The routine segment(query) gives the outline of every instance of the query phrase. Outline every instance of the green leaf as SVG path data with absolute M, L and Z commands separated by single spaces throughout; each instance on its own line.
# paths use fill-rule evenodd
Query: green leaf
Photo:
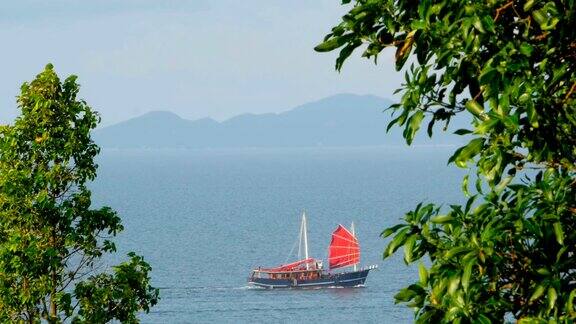
M 396 232 L 399 229 L 406 227 L 408 225 L 403 224 L 400 224 L 393 226 L 386 229 L 381 233 L 381 237 L 384 238 L 385 238 Z
M 433 218 L 430 220 L 432 223 L 439 224 L 444 224 L 450 222 L 451 222 L 456 219 L 451 215 L 447 214 L 448 215 L 443 215 L 437 216 Z
M 475 188 L 477 192 L 481 194 L 483 193 L 482 188 L 482 182 L 480 177 L 477 177 L 476 181 L 475 182 Z
M 474 265 L 475 265 L 477 260 L 475 258 L 471 259 L 465 264 L 462 276 L 461 283 L 463 288 L 465 292 L 468 292 L 468 289 Z
M 483 314 L 479 314 L 476 320 L 476 323 L 481 324 L 491 324 L 492 322 L 488 317 Z
M 569 313 L 573 313 L 574 311 L 574 299 L 576 296 L 576 289 L 573 289 L 568 296 L 568 299 L 566 303 L 566 308 Z
M 518 98 L 518 102 L 521 104 L 525 104 L 531 100 L 531 97 L 529 93 L 524 93 Z
M 433 132 L 433 127 L 435 123 L 436 119 L 434 118 L 432 118 L 428 124 L 427 131 L 427 135 L 428 133 L 429 138 L 432 138 Z
M 445 253 L 445 257 L 446 259 L 450 259 L 465 252 L 467 252 L 471 249 L 470 248 L 463 246 L 458 246 L 450 249 Z
M 565 251 L 566 252 L 568 248 L 568 246 L 564 246 L 560 249 L 559 249 L 558 253 L 556 255 L 556 261 L 557 263 L 560 262 L 560 261 L 564 255 Z
M 394 237 L 388 245 L 384 253 L 383 257 L 386 258 L 393 254 L 399 247 L 403 245 L 406 240 L 409 229 L 410 228 L 404 228 Z
M 449 163 L 453 162 L 459 167 L 464 168 L 466 167 L 466 163 L 479 153 L 483 148 L 485 139 L 481 138 L 477 138 L 470 141 L 466 146 L 459 148 L 449 160 Z
M 419 295 L 421 295 L 425 293 L 424 289 L 419 286 L 420 285 L 415 285 L 413 284 L 406 288 L 404 288 L 398 293 L 393 297 L 396 299 L 396 303 L 401 302 L 407 302 L 411 300 L 415 297 Z
M 494 33 L 495 31 L 495 26 L 494 21 L 491 16 L 487 15 L 486 15 L 482 17 L 482 25 L 484 28 L 486 30 L 491 33 Z
M 466 197 L 470 197 L 470 194 L 468 188 L 468 184 L 469 176 L 468 174 L 464 176 L 462 183 L 462 188 L 461 188 L 464 193 Z
M 460 283 L 460 277 L 456 274 L 449 277 L 448 286 L 448 294 L 452 295 L 453 294 L 456 292 Z
M 528 57 L 530 57 L 532 54 L 534 50 L 533 46 L 525 42 L 520 45 L 520 52 L 524 55 Z
M 529 300 L 529 302 L 533 302 L 538 299 L 542 296 L 546 289 L 546 287 L 542 285 L 537 285 Z
M 476 101 L 474 100 L 468 100 L 465 105 L 465 108 L 471 113 L 475 116 L 483 120 L 487 119 L 486 118 L 483 107 Z
M 415 234 L 409 237 L 406 241 L 404 245 L 404 260 L 406 264 L 410 264 L 413 260 L 413 256 L 414 248 L 418 236 L 419 235 Z
M 418 268 L 420 283 L 423 285 L 427 285 L 428 283 L 428 272 L 426 268 L 422 262 L 420 262 L 418 266 Z
M 343 65 L 346 60 L 353 52 L 359 45 L 359 44 L 352 43 L 347 45 L 341 50 L 337 59 L 336 58 L 336 63 L 335 67 L 337 71 L 341 71 Z
M 552 287 L 550 287 L 549 289 L 548 287 L 548 292 L 547 296 L 548 302 L 548 307 L 550 310 L 554 308 L 557 298 L 558 297 L 557 294 L 556 290 Z
M 404 138 L 405 138 L 408 145 L 411 145 L 412 142 L 416 133 L 419 129 L 421 124 L 422 119 L 424 118 L 424 114 L 422 110 L 418 110 L 410 117 L 405 129 L 404 134 Z
M 336 49 L 342 46 L 346 43 L 351 39 L 351 35 L 343 35 L 341 36 L 334 36 L 332 37 L 320 44 L 315 47 L 314 50 L 318 52 L 328 52 Z
M 411 300 L 416 296 L 416 293 L 413 291 L 406 288 L 405 288 L 401 290 L 394 296 L 396 303 L 403 302 L 407 302 Z
M 472 132 L 472 131 L 465 129 L 459 129 L 455 131 L 454 134 L 461 135 L 471 134 Z
M 529 121 L 532 127 L 537 128 L 539 127 L 538 116 L 533 102 L 529 101 L 530 102 L 526 102 L 526 107 L 528 118 Z
M 563 225 L 559 222 L 555 222 L 553 225 L 555 236 L 557 241 L 560 245 L 564 245 L 564 232 L 562 226 Z
M 498 71 L 495 67 L 494 69 L 490 64 L 487 64 L 481 72 L 479 80 L 481 84 L 490 84 L 498 75 Z
M 527 0 L 524 4 L 523 8 L 526 12 L 530 11 L 530 10 L 537 0 Z
M 480 33 L 484 33 L 486 32 L 482 23 L 480 19 L 476 16 L 473 19 L 473 25 Z
M 512 180 L 513 178 L 513 176 L 508 176 L 502 180 L 494 189 L 494 192 L 499 194 L 500 193 L 507 187 Z

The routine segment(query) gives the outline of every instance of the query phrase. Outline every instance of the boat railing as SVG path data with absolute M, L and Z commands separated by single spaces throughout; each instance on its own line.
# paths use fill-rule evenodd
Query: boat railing
M 355 271 L 346 271 L 338 273 L 339 274 L 346 274 L 350 273 L 363 271 L 368 270 L 373 270 L 378 268 L 378 266 L 376 265 L 369 265 L 371 266 L 366 266 L 359 269 Z

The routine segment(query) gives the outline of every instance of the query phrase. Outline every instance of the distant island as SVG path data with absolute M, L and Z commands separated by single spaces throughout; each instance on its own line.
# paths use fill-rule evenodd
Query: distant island
M 386 135 L 386 126 L 390 119 L 390 114 L 382 112 L 392 104 L 391 100 L 369 95 L 339 94 L 299 106 L 288 111 L 280 113 L 258 114 L 243 114 L 221 122 L 208 118 L 196 120 L 186 120 L 169 111 L 154 111 L 126 121 L 97 130 L 94 134 L 95 142 L 102 147 L 123 149 L 130 148 L 155 149 L 172 148 L 229 148 L 252 147 L 292 147 L 404 145 L 400 129 L 394 128 Z M 461 143 L 462 139 L 453 135 L 446 134 L 435 138 L 434 144 L 450 144 Z M 424 131 L 416 137 L 415 144 L 431 143 Z

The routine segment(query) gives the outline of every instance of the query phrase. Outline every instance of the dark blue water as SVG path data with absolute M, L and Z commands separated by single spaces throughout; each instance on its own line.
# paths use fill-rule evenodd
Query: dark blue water
M 394 305 L 393 296 L 397 290 L 418 277 L 415 269 L 404 265 L 401 254 L 383 262 L 381 256 L 386 242 L 378 237 L 385 227 L 395 224 L 402 215 L 420 201 L 461 202 L 460 185 L 463 172 L 445 164 L 454 147 L 417 147 L 408 148 L 234 150 L 212 151 L 104 151 L 99 159 L 99 177 L 92 187 L 95 201 L 113 207 L 123 218 L 125 230 L 117 239 L 120 252 L 133 250 L 145 256 L 152 266 L 154 286 L 161 288 L 161 302 L 147 315 L 142 315 L 143 322 L 158 323 L 223 322 L 341 322 L 355 320 L 366 322 L 411 322 L 413 312 L 404 306 Z M 250 269 L 260 266 L 273 266 L 284 262 L 298 235 L 300 218 L 303 208 L 307 211 L 311 256 L 325 260 L 331 232 L 339 222 L 347 226 L 354 220 L 362 251 L 362 265 L 379 265 L 379 270 L 371 272 L 364 288 L 307 290 L 265 290 L 248 288 L 246 282 Z

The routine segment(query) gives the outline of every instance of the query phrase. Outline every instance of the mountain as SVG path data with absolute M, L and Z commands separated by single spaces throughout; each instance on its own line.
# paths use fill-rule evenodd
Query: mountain
M 245 114 L 220 122 L 208 118 L 196 120 L 186 120 L 173 113 L 165 111 L 155 111 L 96 131 L 94 135 L 95 140 L 100 146 L 110 148 L 214 148 L 237 147 L 294 147 L 329 146 L 404 145 L 400 129 L 393 128 L 390 133 L 386 134 L 386 127 L 391 115 L 382 111 L 392 105 L 390 100 L 368 95 L 340 94 L 302 105 L 286 112 L 265 114 Z M 434 139 L 435 144 L 445 144 L 462 142 L 458 137 L 444 135 Z M 430 144 L 424 129 L 416 137 L 415 144 Z

